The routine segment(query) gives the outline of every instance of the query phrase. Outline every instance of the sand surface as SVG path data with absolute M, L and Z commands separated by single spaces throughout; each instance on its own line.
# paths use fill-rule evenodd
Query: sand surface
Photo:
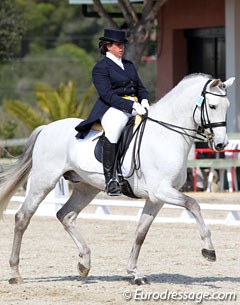
M 82 282 L 77 273 L 78 254 L 77 248 L 56 218 L 34 216 L 24 236 L 22 246 L 20 267 L 24 285 L 9 285 L 10 269 L 8 263 L 12 244 L 14 225 L 14 216 L 8 214 L 0 224 L 0 305 L 73 305 L 82 304 L 87 305 L 110 304 L 118 305 L 127 304 L 173 304 L 177 305 L 194 304 L 200 304 L 201 297 L 204 293 L 216 300 L 205 301 L 201 304 L 240 304 L 240 226 L 209 225 L 212 232 L 212 239 L 216 249 L 217 261 L 213 263 L 206 261 L 201 255 L 202 243 L 194 224 L 168 224 L 154 223 L 151 228 L 143 246 L 139 259 L 138 267 L 147 277 L 152 285 L 138 286 L 132 285 L 126 271 L 126 266 L 137 222 L 88 220 L 78 219 L 77 226 L 90 247 L 92 252 L 92 267 L 87 282 Z M 221 300 L 226 297 L 225 293 L 235 293 L 237 301 Z

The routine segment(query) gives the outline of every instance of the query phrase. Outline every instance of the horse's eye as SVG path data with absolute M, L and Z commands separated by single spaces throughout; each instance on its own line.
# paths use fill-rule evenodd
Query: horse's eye
M 209 103 L 209 108 L 212 109 L 216 109 L 216 105 L 210 104 Z

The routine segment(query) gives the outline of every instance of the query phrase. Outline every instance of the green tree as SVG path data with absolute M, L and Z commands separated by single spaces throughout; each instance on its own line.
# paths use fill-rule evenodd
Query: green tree
M 1 0 L 0 3 L 0 64 L 9 61 L 16 54 L 16 50 L 19 50 L 19 46 L 23 33 L 23 24 L 21 16 L 16 8 L 15 1 L 11 0 Z
M 84 18 L 81 10 L 79 6 L 69 5 L 68 1 L 50 0 L 15 0 L 22 13 L 26 26 L 26 32 L 23 38 L 22 47 L 22 56 L 25 56 L 30 53 L 38 52 L 45 49 L 52 49 L 64 43 L 72 43 L 81 48 L 83 48 L 89 52 L 95 51 L 95 45 L 93 42 L 93 38 L 98 36 L 102 29 L 101 24 L 104 22 L 99 18 Z
M 76 46 L 76 45 L 68 43 L 69 44 L 63 44 L 54 49 L 40 51 L 40 53 L 30 54 L 24 57 L 21 61 L 17 61 L 12 65 L 4 65 L 0 71 L 0 104 L 1 100 L 16 99 L 24 100 L 32 105 L 35 101 L 34 91 L 39 83 L 44 83 L 56 88 L 60 82 L 66 83 L 71 79 L 75 84 L 79 85 L 77 91 L 77 99 L 82 100 L 85 94 L 86 88 L 90 87 L 92 82 L 91 77 L 91 70 L 95 63 L 94 58 L 83 49 Z
M 35 93 L 37 97 L 36 103 L 37 107 L 30 106 L 28 103 L 17 100 L 9 100 L 4 103 L 4 109 L 13 115 L 19 120 L 31 131 L 38 126 L 41 125 L 47 124 L 53 121 L 70 117 L 79 117 L 83 118 L 88 115 L 92 106 L 89 101 L 95 89 L 94 89 L 93 85 L 88 89 L 81 103 L 78 103 L 76 97 L 76 87 L 70 80 L 66 85 L 62 83 L 58 86 L 57 90 L 54 90 L 51 86 L 43 84 L 39 85 Z

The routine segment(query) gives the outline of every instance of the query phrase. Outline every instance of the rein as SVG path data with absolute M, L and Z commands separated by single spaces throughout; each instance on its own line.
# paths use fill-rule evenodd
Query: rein
M 214 134 L 212 129 L 218 127 L 226 126 L 226 121 L 220 122 L 211 123 L 209 117 L 206 105 L 206 94 L 210 94 L 216 96 L 222 97 L 226 97 L 227 94 L 222 95 L 206 91 L 207 86 L 213 79 L 209 79 L 204 86 L 200 97 L 201 99 L 201 126 L 198 127 L 198 129 L 192 129 L 183 127 L 157 120 L 152 118 L 148 116 L 148 111 L 142 118 L 142 120 L 137 128 L 133 133 L 133 137 L 136 135 L 134 142 L 133 149 L 133 167 L 129 175 L 124 178 L 129 178 L 133 175 L 135 170 L 139 170 L 141 166 L 140 155 L 140 150 L 142 138 L 147 120 L 151 121 L 160 125 L 168 129 L 178 133 L 182 135 L 190 137 L 194 139 L 207 142 L 211 140 Z M 199 106 L 197 104 L 193 112 L 193 119 L 195 123 L 195 113 Z M 120 161 L 120 165 L 122 165 L 124 160 L 125 154 L 124 154 Z M 204 131 L 209 128 L 211 133 L 205 134 Z M 193 132 L 200 136 L 195 136 L 188 133 L 189 132 Z

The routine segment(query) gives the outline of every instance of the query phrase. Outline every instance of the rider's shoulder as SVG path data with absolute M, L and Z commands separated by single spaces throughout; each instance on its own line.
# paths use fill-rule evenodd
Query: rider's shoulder
M 125 64 L 126 63 L 134 65 L 132 61 L 126 59 L 122 59 L 122 62 Z

